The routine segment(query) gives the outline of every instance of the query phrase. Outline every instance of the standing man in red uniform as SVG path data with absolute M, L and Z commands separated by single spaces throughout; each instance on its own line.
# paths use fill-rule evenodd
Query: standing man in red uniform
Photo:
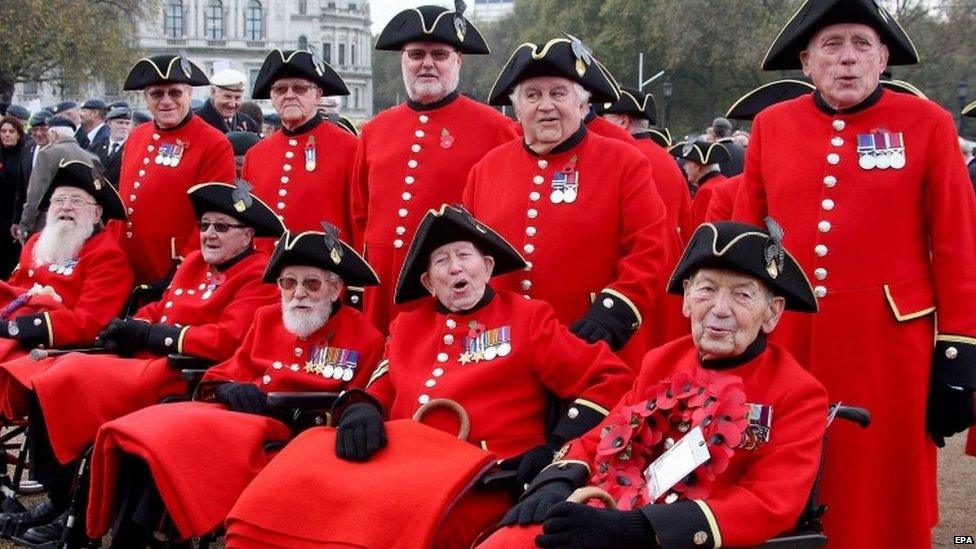
M 118 189 L 126 207 L 128 221 L 115 227 L 123 249 L 129 258 L 137 283 L 146 284 L 158 283 L 160 291 L 175 263 L 189 251 L 197 248 L 197 242 L 192 241 L 195 217 L 185 193 L 192 187 L 203 182 L 235 182 L 235 166 L 231 145 L 224 135 L 194 114 L 190 108 L 192 86 L 208 86 L 209 80 L 201 69 L 182 55 L 161 55 L 140 59 L 131 69 L 122 88 L 126 90 L 142 90 L 154 123 L 139 125 L 131 132 L 124 149 Z
M 349 91 L 340 76 L 328 65 L 310 51 L 273 49 L 267 56 L 258 74 L 252 99 L 270 99 L 282 122 L 282 128 L 255 145 L 245 156 L 242 177 L 253 185 L 253 193 L 269 204 L 290 231 L 321 230 L 320 222 L 324 219 L 339 229 L 339 234 L 346 239 L 351 232 L 349 214 L 350 192 L 358 140 L 346 131 L 325 121 L 316 108 L 322 96 L 348 95 Z
M 714 189 L 728 179 L 722 174 L 720 166 L 724 162 L 729 161 L 730 157 L 728 150 L 723 145 L 702 140 L 692 142 L 682 141 L 671 147 L 669 152 L 675 157 L 684 160 L 683 168 L 693 193 L 690 217 L 693 229 L 698 227 L 705 219 Z
M 817 87 L 814 94 L 775 105 L 756 116 L 734 217 L 751 222 L 770 214 L 782 222 L 787 242 L 813 283 L 822 311 L 817 317 L 787 316 L 779 332 L 780 340 L 826 387 L 831 398 L 871 409 L 872 426 L 862 433 L 842 424 L 833 432 L 823 478 L 822 499 L 831 508 L 825 519 L 825 533 L 841 547 L 931 547 L 931 528 L 937 520 L 935 447 L 973 421 L 973 389 L 976 385 L 976 277 L 976 201 L 959 150 L 952 116 L 933 102 L 880 88 L 878 79 L 887 65 L 917 64 L 918 54 L 905 32 L 880 4 L 871 0 L 808 0 L 781 33 L 762 64 L 766 70 L 803 69 Z
M 490 150 L 517 137 L 515 124 L 496 111 L 459 94 L 457 89 L 464 54 L 487 55 L 490 50 L 477 28 L 463 16 L 463 2 L 452 11 L 436 6 L 422 6 L 402 11 L 387 24 L 376 42 L 376 49 L 400 52 L 402 75 L 408 97 L 407 102 L 381 113 L 363 127 L 357 158 L 357 172 L 352 201 L 353 244 L 377 271 L 382 284 L 365 292 L 365 313 L 384 334 L 400 309 L 393 302 L 393 287 L 415 229 L 426 212 L 442 204 L 459 202 L 469 169 Z
M 513 103 L 525 137 L 497 148 L 472 168 L 463 199 L 465 206 L 524 253 L 528 264 L 520 271 L 497 279 L 498 287 L 550 302 L 558 318 L 580 337 L 590 342 L 604 341 L 636 370 L 650 340 L 643 319 L 652 317 L 656 293 L 663 293 L 667 242 L 666 210 L 654 186 L 649 162 L 633 145 L 590 132 L 583 121 L 590 103 L 616 102 L 619 97 L 617 86 L 605 68 L 574 38 L 557 38 L 542 46 L 522 44 L 501 72 L 490 94 L 490 103 L 498 105 Z

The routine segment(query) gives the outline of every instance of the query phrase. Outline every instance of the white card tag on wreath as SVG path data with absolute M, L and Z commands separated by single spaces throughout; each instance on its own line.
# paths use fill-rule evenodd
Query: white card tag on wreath
M 644 475 L 652 501 L 656 500 L 700 465 L 708 461 L 710 456 L 700 425 L 690 431 L 678 442 L 660 456 L 645 470 Z

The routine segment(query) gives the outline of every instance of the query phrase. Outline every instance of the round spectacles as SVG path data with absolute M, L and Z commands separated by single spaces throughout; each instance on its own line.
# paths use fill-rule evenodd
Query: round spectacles
M 320 290 L 324 284 L 324 280 L 319 278 L 305 278 L 300 282 L 304 289 L 309 292 L 316 292 Z M 280 288 L 287 291 L 291 291 L 295 289 L 299 283 L 299 282 L 295 277 L 283 276 L 277 279 L 277 283 Z
M 199 232 L 203 233 L 207 232 L 211 226 L 212 226 L 217 233 L 226 233 L 232 228 L 243 228 L 248 226 L 241 224 L 236 224 L 221 222 L 204 222 L 202 221 L 198 223 Z
M 83 205 L 96 205 L 96 202 L 86 200 L 85 198 L 76 196 L 60 196 L 51 199 L 51 203 L 57 206 L 62 206 L 69 204 L 74 207 L 79 207 Z

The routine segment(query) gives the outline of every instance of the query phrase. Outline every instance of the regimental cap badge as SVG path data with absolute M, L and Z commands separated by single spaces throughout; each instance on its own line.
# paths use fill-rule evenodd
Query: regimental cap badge
M 97 191 L 101 191 L 103 184 L 105 180 L 104 176 L 99 164 L 95 163 L 91 169 L 91 174 L 93 182 L 94 189 Z
M 179 50 L 178 54 L 180 58 L 180 67 L 182 71 L 187 78 L 191 78 L 192 71 L 191 64 L 189 60 L 187 52 L 184 50 Z
M 465 2 L 462 0 L 455 0 L 455 6 L 453 20 L 453 25 L 458 39 L 463 42 L 467 29 L 467 22 L 464 17 L 463 14 L 467 7 Z
M 877 7 L 880 16 L 885 23 L 888 23 L 889 15 L 887 11 L 884 7 L 880 0 L 874 0 L 874 2 Z
M 330 257 L 334 264 L 338 265 L 341 261 L 343 256 L 343 249 L 339 237 L 340 229 L 334 225 L 322 220 L 321 225 L 323 229 L 325 243 L 330 252 Z
M 591 52 L 583 44 L 580 39 L 567 33 L 563 34 L 570 40 L 572 53 L 573 53 L 576 59 L 575 67 L 577 74 L 583 78 L 588 66 L 592 64 L 593 60 Z
M 477 230 L 482 233 L 487 233 L 486 229 L 480 225 L 480 224 L 476 219 L 463 205 L 458 203 L 455 203 L 450 206 L 459 211 L 464 220 Z
M 776 279 L 783 270 L 785 263 L 785 250 L 782 243 L 784 235 L 784 231 L 777 221 L 769 215 L 764 220 L 770 237 L 764 249 L 764 257 L 766 265 L 766 269 L 771 278 Z
M 236 211 L 242 213 L 253 204 L 253 198 L 251 194 L 252 186 L 250 183 L 242 179 L 238 179 L 232 192 L 233 205 Z
M 315 48 L 311 46 L 308 46 L 307 50 L 311 58 L 312 63 L 316 71 L 319 76 L 323 76 L 325 71 L 325 65 L 324 61 L 320 56 Z
M 682 147 L 681 152 L 682 156 L 686 157 L 692 153 L 695 149 L 695 145 L 694 141 L 689 141 Z

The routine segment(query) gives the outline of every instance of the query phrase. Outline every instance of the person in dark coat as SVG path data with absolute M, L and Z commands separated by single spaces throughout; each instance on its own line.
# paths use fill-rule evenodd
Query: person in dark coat
M 245 86 L 246 78 L 244 74 L 234 70 L 227 69 L 216 72 L 211 78 L 211 94 L 201 107 L 195 109 L 195 113 L 213 127 L 225 134 L 231 131 L 247 131 L 260 134 L 260 127 L 256 121 L 246 114 L 240 111 Z
M 115 188 L 118 188 L 121 166 L 121 161 L 125 143 L 131 130 L 132 120 L 131 111 L 125 107 L 117 107 L 108 113 L 106 124 L 109 130 L 108 138 L 98 142 L 92 150 L 99 158 L 105 176 Z
M 7 114 L 0 121 L 0 198 L 0 219 L 9 219 L 8 226 L 14 224 L 13 217 L 15 211 L 16 197 L 23 194 L 17 191 L 22 179 L 20 174 L 21 166 L 20 160 L 25 141 L 24 130 L 20 120 Z M 18 241 L 11 236 L 0 236 L 0 278 L 5 278 L 9 276 L 19 257 L 20 246 Z

